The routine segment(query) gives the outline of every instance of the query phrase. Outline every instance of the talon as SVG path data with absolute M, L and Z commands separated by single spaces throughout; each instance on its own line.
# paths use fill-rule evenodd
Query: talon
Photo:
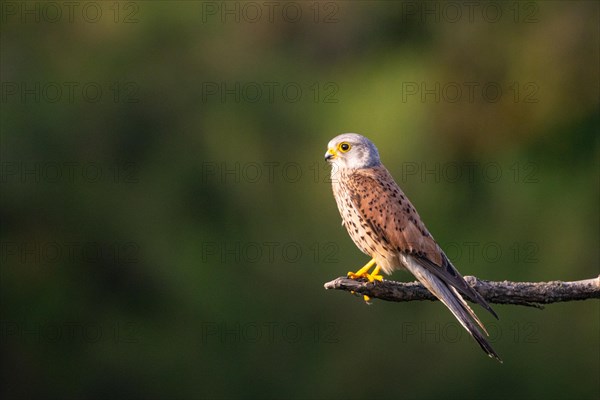
M 375 265 L 375 260 L 371 259 L 366 265 L 356 272 L 348 272 L 347 276 L 352 279 L 366 278 L 370 281 L 372 281 L 370 277 L 372 275 L 367 272 L 373 267 L 374 263 Z M 379 273 L 378 272 L 378 267 L 374 270 L 375 274 Z
M 371 259 L 366 265 L 356 272 L 349 271 L 347 275 L 350 278 L 355 280 L 360 278 L 364 278 L 368 280 L 368 281 L 372 283 L 375 281 L 382 281 L 383 277 L 380 273 L 380 267 L 376 266 L 372 273 L 367 272 L 375 265 L 375 260 Z M 367 304 L 371 305 L 371 299 L 368 295 L 363 295 L 363 299 Z M 352 294 L 357 294 L 353 291 L 351 291 Z
M 380 266 L 376 266 L 372 273 L 368 272 L 371 267 L 375 264 L 375 260 L 373 259 L 358 271 L 356 272 L 349 271 L 347 275 L 350 278 L 355 280 L 361 278 L 365 278 L 370 282 L 379 281 L 383 281 L 383 275 L 379 274 L 380 270 Z
M 383 279 L 383 277 L 380 273 L 379 275 L 380 268 L 378 265 L 367 278 L 368 278 L 370 282 L 374 282 L 375 280 L 380 281 L 384 280 Z
M 371 274 L 367 273 L 358 274 L 353 272 L 349 272 L 347 275 L 348 278 L 355 280 L 363 278 L 368 280 L 371 281 Z

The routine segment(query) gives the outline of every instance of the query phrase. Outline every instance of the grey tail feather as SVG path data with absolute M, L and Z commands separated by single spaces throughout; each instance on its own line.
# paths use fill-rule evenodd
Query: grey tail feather
M 487 301 L 480 295 L 478 291 L 473 288 L 468 284 L 464 278 L 456 269 L 450 261 L 444 254 L 444 258 L 445 258 L 449 266 L 448 268 L 452 268 L 455 272 L 461 282 L 467 289 L 463 294 L 471 298 L 472 301 L 478 304 L 484 308 L 498 320 L 499 318 L 495 311 L 491 307 Z M 460 290 L 460 286 L 458 289 Z
M 424 263 L 423 267 L 427 268 L 428 270 L 450 286 L 454 287 L 461 293 L 475 303 L 477 303 L 489 312 L 497 319 L 499 318 L 495 311 L 491 307 L 488 303 L 475 289 L 470 286 L 452 264 L 445 254 L 443 254 L 443 264 L 441 268 L 435 265 L 430 265 L 430 261 L 423 259 L 418 259 Z
M 446 306 L 479 345 L 489 356 L 503 362 L 499 356 L 476 325 L 479 325 L 487 335 L 487 332 L 481 322 L 460 294 L 456 288 L 452 287 L 427 269 L 411 256 L 406 256 L 406 268 L 429 290 Z

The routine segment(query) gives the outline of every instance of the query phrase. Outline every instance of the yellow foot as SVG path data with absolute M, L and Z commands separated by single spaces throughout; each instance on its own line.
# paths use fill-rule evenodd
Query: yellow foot
M 356 272 L 348 272 L 347 276 L 352 279 L 366 278 L 370 282 L 374 282 L 375 280 L 382 281 L 383 277 L 380 273 L 379 275 L 380 267 L 376 266 L 372 273 L 368 272 L 371 267 L 375 264 L 375 259 L 370 260 L 365 266 Z
M 379 274 L 380 270 L 380 266 L 376 266 L 372 273 L 367 272 L 375 265 L 375 259 L 371 259 L 363 268 L 356 272 L 348 272 L 347 276 L 352 279 L 366 278 L 370 282 L 374 282 L 375 280 L 379 281 L 383 281 L 383 275 Z M 368 295 L 363 295 L 364 302 L 370 305 L 371 303 L 371 299 Z M 350 293 L 355 294 L 355 292 L 353 291 Z
M 370 305 L 372 304 L 370 300 L 372 299 L 369 296 L 365 295 L 363 295 L 363 300 L 364 300 L 366 304 Z M 359 295 L 355 293 L 357 292 L 351 291 L 351 294 L 357 295 Z

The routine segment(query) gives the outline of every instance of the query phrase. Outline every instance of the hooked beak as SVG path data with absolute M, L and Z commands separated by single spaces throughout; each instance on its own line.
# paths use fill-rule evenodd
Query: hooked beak
M 337 157 L 337 153 L 336 153 L 335 149 L 331 148 L 329 148 L 325 154 L 325 160 L 329 162 L 330 160 L 335 158 Z

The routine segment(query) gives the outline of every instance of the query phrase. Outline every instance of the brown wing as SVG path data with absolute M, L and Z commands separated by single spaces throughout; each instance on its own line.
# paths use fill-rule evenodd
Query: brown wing
M 387 245 L 397 251 L 413 256 L 419 264 L 448 284 L 454 287 L 473 301 L 479 304 L 497 318 L 496 314 L 489 305 L 464 279 L 451 263 L 425 226 L 414 207 L 383 165 L 375 168 L 357 170 L 347 178 L 347 184 L 355 207 L 371 228 Z
M 374 168 L 358 170 L 348 177 L 347 182 L 354 205 L 361 215 L 384 242 L 397 251 L 420 257 L 428 260 L 439 267 L 443 265 L 443 253 L 422 222 L 415 209 L 402 191 L 395 182 L 384 166 Z

